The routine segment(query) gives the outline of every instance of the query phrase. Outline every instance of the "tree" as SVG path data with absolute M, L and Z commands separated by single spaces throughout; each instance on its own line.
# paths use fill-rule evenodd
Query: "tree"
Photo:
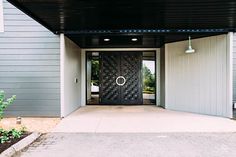
M 150 91 L 154 92 L 155 88 L 155 74 L 152 74 L 149 68 L 145 65 L 143 65 L 143 80 L 144 90 L 146 91 Z
M 99 82 L 99 61 L 97 60 L 93 60 L 91 61 L 92 65 L 92 71 L 91 78 L 92 82 L 96 83 L 97 85 Z

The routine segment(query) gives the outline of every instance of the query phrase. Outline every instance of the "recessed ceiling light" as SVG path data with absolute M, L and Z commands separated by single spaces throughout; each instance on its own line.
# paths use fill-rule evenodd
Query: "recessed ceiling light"
M 137 41 L 139 39 L 135 38 L 130 39 L 133 41 Z
M 109 38 L 105 38 L 105 39 L 103 40 L 107 42 L 111 40 Z

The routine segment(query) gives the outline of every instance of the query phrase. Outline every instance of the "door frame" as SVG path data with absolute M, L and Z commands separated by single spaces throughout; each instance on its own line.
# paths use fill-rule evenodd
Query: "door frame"
M 139 51 L 144 52 L 142 51 L 151 52 L 155 52 L 156 59 L 155 62 L 155 70 L 156 74 L 155 78 L 156 82 L 156 89 L 155 94 L 156 106 L 160 106 L 160 91 L 161 93 L 160 86 L 160 48 L 92 48 L 90 49 L 82 49 L 81 52 L 81 106 L 92 105 L 103 105 L 101 104 L 87 104 L 87 53 L 90 52 L 94 52 L 113 51 L 122 51 L 126 52 Z

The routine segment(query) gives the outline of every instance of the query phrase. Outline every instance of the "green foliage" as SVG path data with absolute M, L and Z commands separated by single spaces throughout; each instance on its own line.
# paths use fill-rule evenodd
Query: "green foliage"
M 10 130 L 11 136 L 12 134 L 13 139 L 18 138 L 20 138 L 23 132 L 20 130 L 19 131 L 15 129 L 11 129 L 13 130 Z
M 92 70 L 91 79 L 94 84 L 97 85 L 99 84 L 99 60 L 94 60 L 90 61 L 92 62 Z
M 8 131 L 5 130 L 1 128 L 0 131 L 0 142 L 1 144 L 6 142 L 9 141 L 9 135 Z
M 14 128 L 10 130 L 5 130 L 1 128 L 0 131 L 0 143 L 2 144 L 6 142 L 10 142 L 12 139 L 16 139 L 21 138 L 23 133 L 25 132 L 25 128 L 23 127 L 22 129 L 18 130 L 14 129 Z
M 6 130 L 2 128 L 0 128 L 0 143 L 2 144 L 6 142 L 10 142 L 12 139 L 16 139 L 22 137 L 22 135 L 25 131 L 26 128 L 24 127 L 19 130 L 17 130 L 14 128 L 10 130 Z M 14 94 L 12 97 L 8 98 L 5 97 L 5 92 L 2 90 L 0 90 L 0 119 L 4 118 L 3 117 L 4 110 L 10 105 L 13 103 L 16 98 L 16 97 Z
M 149 68 L 145 65 L 143 65 L 143 81 L 144 91 L 152 92 L 152 94 L 155 90 L 155 74 L 152 74 Z
M 0 90 L 0 119 L 4 118 L 3 117 L 4 110 L 11 104 L 13 103 L 16 98 L 16 96 L 14 95 L 10 98 L 6 99 L 5 96 L 5 92 L 2 90 Z

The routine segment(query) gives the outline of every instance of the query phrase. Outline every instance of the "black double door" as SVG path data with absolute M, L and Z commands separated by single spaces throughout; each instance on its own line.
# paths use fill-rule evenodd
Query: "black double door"
M 142 75 L 141 71 L 142 65 L 142 52 L 100 52 L 100 81 L 99 90 L 100 104 L 143 104 L 142 89 Z

